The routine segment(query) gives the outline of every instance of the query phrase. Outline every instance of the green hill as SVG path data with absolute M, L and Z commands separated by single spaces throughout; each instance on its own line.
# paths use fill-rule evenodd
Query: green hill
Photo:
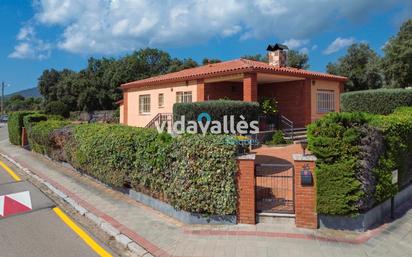
M 35 97 L 35 98 L 40 97 L 42 97 L 37 87 L 32 88 L 28 89 L 27 89 L 12 93 L 4 96 L 6 97 L 4 98 L 12 97 L 10 96 L 16 95 L 20 95 L 26 98 Z

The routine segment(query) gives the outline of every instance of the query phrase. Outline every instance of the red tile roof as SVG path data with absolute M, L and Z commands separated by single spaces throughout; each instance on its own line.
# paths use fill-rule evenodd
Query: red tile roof
M 264 62 L 255 61 L 244 59 L 237 59 L 218 63 L 205 65 L 180 71 L 131 82 L 121 85 L 123 89 L 156 84 L 161 83 L 165 83 L 185 81 L 189 80 L 207 78 L 218 76 L 247 72 L 257 72 L 292 76 L 309 78 L 342 81 L 346 81 L 347 77 L 338 76 L 330 74 L 310 71 L 289 67 L 276 67 Z

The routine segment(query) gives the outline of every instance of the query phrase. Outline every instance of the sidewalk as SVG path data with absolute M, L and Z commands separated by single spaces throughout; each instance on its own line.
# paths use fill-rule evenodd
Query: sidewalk
M 28 169 L 63 192 L 89 211 L 109 223 L 120 232 L 126 235 L 154 256 L 303 256 L 408 256 L 412 250 L 412 245 L 408 242 L 412 241 L 412 211 L 406 212 L 403 217 L 389 224 L 364 234 L 339 232 L 326 230 L 309 230 L 293 228 L 285 225 L 270 224 L 222 226 L 202 226 L 184 225 L 146 206 L 128 198 L 128 197 L 70 169 L 47 159 L 40 155 L 9 144 L 5 128 L 0 128 L 0 153 L 8 156 L 21 165 Z

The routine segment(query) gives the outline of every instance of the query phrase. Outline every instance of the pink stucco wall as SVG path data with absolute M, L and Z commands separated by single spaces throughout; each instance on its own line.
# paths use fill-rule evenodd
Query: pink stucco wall
M 320 90 L 329 90 L 334 92 L 335 109 L 336 113 L 340 111 L 340 84 L 339 82 L 323 80 L 315 80 L 315 84 L 311 84 L 311 120 L 312 122 L 322 117 L 326 113 L 318 113 L 317 110 L 317 91 Z
M 188 83 L 184 82 L 172 84 L 167 84 L 156 86 L 152 86 L 149 88 L 132 89 L 127 92 L 128 96 L 127 97 L 127 125 L 133 126 L 142 127 L 146 126 L 158 113 L 173 113 L 173 105 L 176 101 L 176 92 L 185 91 L 192 91 L 192 100 L 193 102 L 197 101 L 197 81 L 189 81 Z M 150 93 L 151 99 L 151 108 L 150 113 L 144 114 L 139 114 L 139 95 L 146 95 Z M 164 107 L 159 107 L 158 99 L 158 95 L 162 93 L 164 94 Z

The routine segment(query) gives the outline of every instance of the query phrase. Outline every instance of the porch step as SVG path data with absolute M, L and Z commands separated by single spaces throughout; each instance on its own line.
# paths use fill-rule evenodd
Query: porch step
M 295 214 L 272 213 L 271 213 L 258 213 L 257 216 L 257 223 L 274 224 L 278 224 L 295 225 Z
M 293 133 L 293 140 L 294 144 L 298 144 L 302 142 L 303 141 L 307 140 L 307 129 L 305 128 L 295 128 L 292 130 L 293 129 L 288 129 L 284 130 L 284 138 L 287 140 L 292 140 L 292 131 Z

